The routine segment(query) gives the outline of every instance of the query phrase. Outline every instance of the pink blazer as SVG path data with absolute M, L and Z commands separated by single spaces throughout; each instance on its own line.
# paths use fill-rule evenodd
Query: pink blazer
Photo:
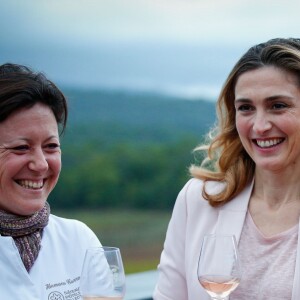
M 213 208 L 208 203 L 201 195 L 203 184 L 201 180 L 191 178 L 180 192 L 176 201 L 171 219 L 168 228 L 159 266 L 159 278 L 153 294 L 153 300 L 210 300 L 210 298 L 204 289 L 200 285 L 197 278 L 197 267 L 202 239 L 205 234 L 213 233 L 234 234 L 238 242 L 240 237 L 246 214 L 251 193 L 253 186 L 253 182 L 246 187 L 242 193 L 225 205 L 219 208 Z M 291 300 L 300 300 L 300 239 L 298 239 L 298 245 L 295 274 L 293 286 L 293 295 Z M 222 188 L 222 184 L 217 182 L 210 182 L 208 186 L 208 193 L 216 192 Z

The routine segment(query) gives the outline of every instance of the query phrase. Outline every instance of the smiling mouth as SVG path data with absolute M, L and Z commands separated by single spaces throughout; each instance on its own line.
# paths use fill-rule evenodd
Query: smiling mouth
M 276 139 L 261 140 L 255 139 L 253 140 L 258 147 L 263 148 L 270 148 L 277 145 L 282 143 L 284 140 L 284 138 L 274 138 Z
M 16 183 L 23 187 L 27 189 L 41 189 L 44 185 L 44 181 L 42 180 L 37 181 L 27 180 L 16 180 Z

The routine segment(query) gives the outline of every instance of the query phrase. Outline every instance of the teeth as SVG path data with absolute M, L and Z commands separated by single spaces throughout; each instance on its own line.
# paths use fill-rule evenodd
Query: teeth
M 271 147 L 280 143 L 284 140 L 282 139 L 280 139 L 276 138 L 278 139 L 266 140 L 256 140 L 258 146 L 262 148 L 266 148 Z
M 43 187 L 43 180 L 37 181 L 25 180 L 22 180 L 18 181 L 18 184 L 25 188 L 30 189 L 38 189 Z

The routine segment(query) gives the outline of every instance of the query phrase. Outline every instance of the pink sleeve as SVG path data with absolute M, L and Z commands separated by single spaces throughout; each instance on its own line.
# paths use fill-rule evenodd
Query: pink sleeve
M 177 198 L 167 232 L 163 250 L 158 268 L 159 272 L 159 279 L 154 291 L 153 298 L 155 300 L 180 300 L 188 298 L 185 271 L 185 250 L 186 228 L 187 213 L 186 202 L 186 192 L 188 184 L 186 184 L 179 194 Z

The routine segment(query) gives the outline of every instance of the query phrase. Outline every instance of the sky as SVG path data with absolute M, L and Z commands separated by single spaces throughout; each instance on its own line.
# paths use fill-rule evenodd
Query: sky
M 153 91 L 183 96 L 190 99 L 201 97 L 206 97 L 215 100 L 228 74 L 235 63 L 246 50 L 253 45 L 275 37 L 300 37 L 300 0 L 123 0 L 1 0 L 0 5 L 0 63 L 11 62 L 24 64 L 38 71 L 44 72 L 47 76 L 61 87 L 76 87 L 92 89 L 126 89 L 136 91 Z

